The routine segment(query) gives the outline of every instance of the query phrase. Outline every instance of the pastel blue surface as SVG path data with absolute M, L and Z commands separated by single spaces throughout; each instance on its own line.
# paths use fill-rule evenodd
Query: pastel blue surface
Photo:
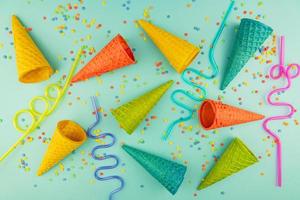
M 47 200 L 101 200 L 107 199 L 110 192 L 120 184 L 114 181 L 102 182 L 95 180 L 93 174 L 96 166 L 107 165 L 109 161 L 98 162 L 93 160 L 89 154 L 91 150 L 97 143 L 90 139 L 79 149 L 57 166 L 41 177 L 37 177 L 36 173 L 47 146 L 42 140 L 49 141 L 58 121 L 65 119 L 73 120 L 86 128 L 94 121 L 90 96 L 96 95 L 102 108 L 103 121 L 97 128 L 102 132 L 114 132 L 118 139 L 118 144 L 102 152 L 117 154 L 121 159 L 121 166 L 110 171 L 105 171 L 104 175 L 121 175 L 126 183 L 125 188 L 115 196 L 115 200 L 163 200 L 172 199 L 177 200 L 192 199 L 237 200 L 269 199 L 276 200 L 300 200 L 300 180 L 299 115 L 298 111 L 292 119 L 272 123 L 271 128 L 280 135 L 283 146 L 283 188 L 275 187 L 275 145 L 261 127 L 261 121 L 207 132 L 201 128 L 196 114 L 190 121 L 175 128 L 168 142 L 161 141 L 161 137 L 170 122 L 185 114 L 170 101 L 170 93 L 177 88 L 192 89 L 181 81 L 180 77 L 143 32 L 133 21 L 137 19 L 145 18 L 173 33 L 201 47 L 201 52 L 191 66 L 209 73 L 208 49 L 230 0 L 192 0 L 164 1 L 122 0 L 74 1 L 42 0 L 0 0 L 0 6 L 0 89 L 0 153 L 2 153 L 22 135 L 13 128 L 12 120 L 16 111 L 27 107 L 31 97 L 43 94 L 45 86 L 58 81 L 63 75 L 67 75 L 74 55 L 81 45 L 85 45 L 98 51 L 118 33 L 123 35 L 134 50 L 137 64 L 71 86 L 69 92 L 53 114 L 42 123 L 40 128 L 31 134 L 31 138 L 13 152 L 7 159 L 0 163 L 0 200 L 38 199 Z M 286 114 L 287 110 L 283 108 L 274 108 L 266 104 L 265 96 L 273 86 L 280 87 L 286 84 L 284 80 L 272 81 L 267 76 L 269 68 L 278 61 L 277 55 L 261 55 L 257 52 L 258 59 L 252 58 L 223 94 L 219 89 L 220 80 L 230 54 L 239 17 L 257 18 L 274 29 L 275 33 L 286 36 L 286 63 L 300 62 L 299 53 L 300 48 L 299 37 L 300 17 L 298 0 L 263 0 L 237 1 L 216 49 L 216 60 L 220 67 L 220 75 L 214 80 L 200 79 L 208 89 L 208 97 L 214 99 L 220 98 L 227 103 L 270 116 L 278 114 Z M 13 13 L 17 15 L 26 26 L 32 28 L 30 34 L 44 53 L 54 69 L 59 70 L 48 81 L 37 84 L 24 84 L 18 83 L 11 27 L 11 17 Z M 259 158 L 260 162 L 233 176 L 202 191 L 195 190 L 199 183 L 213 165 L 214 159 L 222 153 L 233 137 L 240 137 Z M 152 153 L 187 165 L 186 178 L 174 197 L 154 179 L 135 161 L 120 148 L 122 142 Z M 177 81 L 132 135 L 128 135 L 120 128 L 109 110 L 120 105 L 169 79 Z M 299 109 L 299 80 L 294 80 L 291 89 L 283 94 L 278 95 L 278 100 L 287 101 Z M 274 47 L 271 36 L 264 46 Z M 84 57 L 81 61 L 88 62 L 94 54 Z M 77 70 L 84 66 L 82 62 Z M 72 9 L 67 9 L 70 2 Z

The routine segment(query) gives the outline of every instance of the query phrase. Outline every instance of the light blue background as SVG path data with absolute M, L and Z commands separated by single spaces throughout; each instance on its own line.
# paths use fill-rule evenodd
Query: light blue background
M 50 138 L 58 121 L 64 119 L 70 119 L 80 123 L 85 129 L 94 119 L 91 110 L 89 96 L 98 94 L 98 99 L 107 116 L 98 128 L 104 131 L 114 132 L 118 138 L 118 144 L 102 152 L 118 154 L 122 161 L 122 165 L 104 174 L 120 174 L 126 181 L 126 188 L 116 195 L 114 199 L 127 200 L 163 200 L 172 199 L 176 200 L 199 199 L 228 200 L 251 199 L 299 200 L 300 170 L 299 126 L 295 125 L 294 120 L 300 120 L 297 112 L 292 120 L 284 120 L 288 125 L 284 125 L 282 121 L 272 124 L 273 131 L 281 130 L 280 136 L 283 144 L 283 188 L 275 188 L 275 149 L 271 141 L 261 127 L 261 121 L 230 128 L 219 129 L 217 132 L 205 131 L 200 127 L 196 116 L 184 125 L 193 128 L 181 134 L 182 127 L 174 130 L 171 137 L 172 143 L 163 142 L 160 138 L 168 123 L 181 115 L 180 110 L 170 100 L 170 94 L 176 88 L 191 89 L 181 82 L 180 77 L 170 66 L 148 38 L 145 42 L 141 36 L 142 30 L 135 26 L 134 20 L 143 18 L 144 8 L 150 9 L 150 19 L 156 24 L 202 47 L 202 52 L 191 66 L 208 72 L 209 64 L 207 55 L 210 43 L 218 27 L 216 23 L 220 21 L 230 1 L 226 0 L 180 0 L 176 1 L 108 0 L 63 1 L 37 0 L 0 0 L 0 97 L 0 153 L 4 152 L 20 135 L 13 127 L 12 120 L 15 112 L 26 107 L 31 97 L 42 94 L 45 86 L 58 80 L 68 72 L 72 56 L 69 52 L 76 51 L 82 45 L 94 46 L 97 52 L 117 33 L 121 33 L 135 50 L 137 64 L 103 75 L 100 80 L 95 78 L 74 85 L 70 88 L 71 94 L 66 96 L 55 112 L 42 124 L 40 129 L 31 134 L 33 141 L 19 147 L 4 161 L 0 164 L 0 200 L 36 199 L 77 200 L 87 199 L 92 200 L 107 199 L 108 193 L 120 184 L 114 181 L 106 182 L 95 181 L 93 177 L 94 168 L 110 162 L 95 162 L 88 154 L 96 143 L 90 139 L 77 151 L 62 162 L 65 168 L 63 173 L 58 166 L 40 178 L 35 175 L 46 147 L 38 138 L 43 131 Z M 263 0 L 241 1 L 237 0 L 235 7 L 216 50 L 216 59 L 222 73 L 231 49 L 234 36 L 234 28 L 238 23 L 237 16 L 253 18 L 257 15 L 261 15 L 261 20 L 273 28 L 277 34 L 284 34 L 286 38 L 286 62 L 300 62 L 299 23 L 299 0 Z M 261 64 L 252 58 L 246 67 L 250 72 L 242 71 L 227 90 L 225 94 L 218 90 L 219 82 L 203 80 L 208 86 L 208 97 L 216 99 L 220 94 L 226 103 L 238 106 L 270 116 L 286 113 L 285 109 L 269 107 L 263 99 L 273 85 L 281 86 L 286 83 L 282 80 L 274 82 L 267 79 L 265 84 L 261 83 L 262 78 L 253 79 L 253 74 L 266 75 L 271 64 Z M 25 25 L 32 28 L 31 34 L 51 64 L 58 72 L 47 81 L 39 84 L 25 85 L 17 81 L 14 49 L 12 44 L 13 38 L 11 33 L 11 14 L 17 14 Z M 173 153 L 180 153 L 176 160 L 181 163 L 187 161 L 188 170 L 184 181 L 176 195 L 172 196 L 119 147 L 123 142 L 171 159 Z M 180 85 L 174 85 L 148 116 L 157 116 L 156 120 L 150 120 L 150 126 L 143 130 L 146 125 L 145 120 L 131 136 L 122 131 L 108 110 L 114 108 L 169 79 L 179 81 Z M 235 135 L 241 138 L 257 156 L 262 156 L 259 163 L 229 178 L 202 191 L 196 191 L 197 186 L 213 164 L 214 156 L 218 156 L 226 149 L 219 144 L 226 146 Z M 66 14 L 72 16 L 79 12 L 81 20 L 77 22 L 73 19 L 64 22 L 62 16 L 54 12 L 58 5 L 66 7 L 68 3 L 79 5 L 78 11 L 67 11 Z M 279 96 L 279 100 L 292 102 L 299 109 L 299 80 L 294 80 L 292 88 L 287 92 Z M 27 172 L 18 167 L 23 153 L 30 168 Z M 167 75 L 160 75 L 154 64 L 161 60 L 163 68 L 169 71 Z M 96 23 L 90 29 L 83 24 L 82 19 L 90 20 L 95 19 Z M 64 23 L 68 28 L 63 35 L 55 28 Z M 200 167 L 208 161 L 207 170 L 203 172 Z M 103 25 L 99 30 L 94 27 L 99 23 Z M 238 91 L 234 93 L 231 87 L 237 87 Z M 213 142 L 216 146 L 215 150 L 210 149 Z M 277 58 L 270 56 L 275 65 Z M 88 57 L 82 59 L 87 61 L 92 57 Z M 247 87 L 241 82 L 248 82 Z M 252 90 L 259 90 L 256 95 Z M 254 11 L 251 16 L 248 11 Z M 183 33 L 189 33 L 186 38 Z M 85 39 L 80 43 L 80 37 Z M 71 29 L 77 30 L 72 34 Z M 54 22 L 53 17 L 58 17 Z M 221 74 L 216 80 L 220 80 Z

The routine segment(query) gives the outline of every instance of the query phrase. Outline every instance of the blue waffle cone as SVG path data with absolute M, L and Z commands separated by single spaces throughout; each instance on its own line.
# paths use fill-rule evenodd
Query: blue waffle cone
M 186 166 L 177 163 L 160 157 L 140 150 L 129 146 L 127 145 L 123 145 L 122 148 L 138 162 L 158 181 L 171 193 L 174 195 L 177 191 L 183 181 L 186 170 Z
M 225 72 L 224 77 L 221 84 L 221 90 L 224 90 L 232 80 L 233 80 L 248 61 L 264 42 L 271 34 L 274 31 L 270 27 L 260 22 L 250 19 L 245 18 L 241 20 L 241 21 L 237 35 L 236 39 L 228 66 Z

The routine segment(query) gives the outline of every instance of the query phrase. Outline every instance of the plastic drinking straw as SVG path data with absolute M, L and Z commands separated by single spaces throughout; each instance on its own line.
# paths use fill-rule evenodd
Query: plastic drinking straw
M 14 117 L 13 122 L 15 128 L 23 134 L 4 154 L 0 157 L 0 161 L 4 160 L 22 141 L 40 125 L 42 121 L 44 121 L 46 117 L 50 115 L 56 108 L 64 95 L 66 91 L 69 86 L 71 79 L 78 64 L 82 51 L 82 47 L 81 47 L 78 52 L 72 65 L 64 86 L 61 90 L 61 86 L 57 84 L 51 84 L 46 87 L 44 96 L 37 96 L 32 98 L 29 103 L 29 109 L 23 109 L 17 112 Z M 28 129 L 24 129 L 19 125 L 18 120 L 19 116 L 22 114 L 26 114 L 26 113 L 30 115 L 31 119 L 31 123 Z M 43 102 L 45 107 L 43 112 L 39 112 L 35 107 L 35 103 L 38 101 L 42 101 Z M 52 90 L 53 89 L 57 91 L 57 96 L 56 98 L 50 95 L 50 90 Z M 51 108 L 50 107 L 50 103 L 51 101 L 55 101 L 54 102 Z
M 274 102 L 271 100 L 271 96 L 280 92 L 282 92 L 289 89 L 291 85 L 291 80 L 299 76 L 300 70 L 300 65 L 298 64 L 290 64 L 286 67 L 284 64 L 285 42 L 285 37 L 281 35 L 280 39 L 279 56 L 279 64 L 277 64 L 271 67 L 270 72 L 270 77 L 274 80 L 276 80 L 282 77 L 287 79 L 287 85 L 284 87 L 276 89 L 270 92 L 267 96 L 267 101 L 270 105 L 277 106 L 284 106 L 288 107 L 290 111 L 287 115 L 275 116 L 270 117 L 265 119 L 263 122 L 263 127 L 266 132 L 273 138 L 276 144 L 276 160 L 277 170 L 276 185 L 280 187 L 282 186 L 282 147 L 280 139 L 278 135 L 277 135 L 272 131 L 268 128 L 268 124 L 270 121 L 288 119 L 292 117 L 295 111 L 295 109 L 291 104 L 284 102 Z M 296 67 L 296 73 L 293 74 L 292 72 Z M 277 74 L 275 73 L 277 70 Z
M 214 38 L 211 46 L 209 52 L 209 60 L 212 66 L 212 73 L 211 75 L 207 75 L 203 73 L 196 69 L 192 68 L 185 69 L 182 74 L 181 77 L 184 82 L 192 87 L 197 88 L 201 91 L 200 93 L 200 97 L 197 97 L 193 94 L 191 92 L 180 89 L 175 90 L 171 95 L 171 98 L 172 102 L 176 104 L 177 106 L 182 108 L 188 112 L 188 115 L 185 117 L 181 117 L 178 119 L 172 122 L 171 123 L 168 127 L 165 133 L 162 137 L 163 140 L 167 140 L 176 124 L 186 121 L 187 121 L 192 118 L 193 113 L 197 110 L 195 109 L 190 107 L 176 98 L 176 94 L 181 94 L 186 97 L 194 101 L 200 102 L 204 100 L 206 97 L 207 92 L 206 91 L 205 87 L 202 86 L 188 79 L 185 75 L 187 73 L 192 72 L 198 76 L 207 79 L 212 79 L 216 77 L 219 71 L 218 66 L 215 61 L 214 56 L 214 50 L 225 27 L 228 18 L 231 12 L 235 2 L 235 0 L 232 0 L 226 12 L 220 27 L 219 28 Z
M 99 167 L 95 170 L 94 175 L 96 179 L 102 181 L 106 181 L 114 179 L 119 180 L 121 184 L 118 188 L 112 191 L 109 196 L 109 200 L 112 200 L 114 195 L 123 189 L 125 185 L 125 183 L 122 177 L 114 175 L 112 176 L 101 177 L 100 175 L 100 171 L 112 169 L 116 168 L 119 165 L 120 161 L 119 157 L 115 155 L 110 155 L 104 154 L 104 156 L 97 156 L 96 151 L 100 149 L 107 148 L 108 148 L 114 145 L 116 141 L 116 138 L 114 134 L 110 133 L 102 133 L 98 135 L 94 135 L 93 136 L 92 131 L 97 125 L 101 120 L 101 116 L 98 111 L 97 105 L 96 98 L 94 95 L 92 98 L 91 96 L 92 103 L 96 118 L 95 123 L 91 124 L 87 130 L 87 136 L 93 139 L 105 138 L 108 136 L 112 139 L 112 143 L 102 145 L 98 145 L 93 148 L 91 153 L 92 157 L 96 160 L 103 161 L 101 160 L 111 159 L 111 158 L 115 160 L 115 164 L 111 165 L 103 166 Z
M 215 36 L 212 43 L 211 47 L 209 51 L 209 60 L 211 64 L 213 67 L 212 69 L 214 70 L 211 79 L 215 77 L 218 74 L 219 70 L 218 66 L 215 61 L 214 57 L 214 53 L 215 47 L 216 46 L 223 31 L 226 25 L 227 20 L 233 8 L 235 1 L 236 0 L 232 0 L 226 12 L 220 27 Z

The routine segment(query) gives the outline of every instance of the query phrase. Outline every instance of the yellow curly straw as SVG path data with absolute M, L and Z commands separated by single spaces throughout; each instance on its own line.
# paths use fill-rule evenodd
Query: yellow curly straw
M 46 87 L 44 96 L 39 96 L 33 97 L 29 103 L 29 109 L 23 109 L 17 112 L 14 117 L 13 122 L 14 125 L 17 130 L 23 133 L 23 135 L 0 157 L 0 161 L 4 160 L 22 141 L 40 125 L 42 121 L 54 111 L 64 95 L 70 83 L 72 77 L 80 59 L 83 47 L 81 47 L 78 52 L 72 65 L 64 86 L 61 90 L 61 86 L 57 84 L 51 84 Z M 28 113 L 32 119 L 32 120 L 31 124 L 27 130 L 20 127 L 18 123 L 18 119 L 20 115 L 25 113 Z M 36 101 L 40 101 L 44 102 L 45 106 L 45 110 L 42 112 L 37 111 L 35 107 L 35 103 Z M 57 94 L 56 98 L 50 95 L 50 89 L 52 89 L 56 90 Z M 49 110 L 50 105 L 49 101 L 54 101 L 53 106 Z M 40 117 L 37 120 L 36 117 Z

